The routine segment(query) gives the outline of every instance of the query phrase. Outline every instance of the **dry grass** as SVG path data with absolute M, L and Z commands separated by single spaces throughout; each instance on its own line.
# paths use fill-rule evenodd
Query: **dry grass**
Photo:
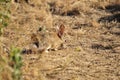
M 12 70 L 10 66 L 8 64 L 8 58 L 6 54 L 8 54 L 4 52 L 3 49 L 2 45 L 0 45 L 1 46 L 0 49 L 0 80 L 4 80 L 4 79 L 8 80 L 12 80 Z
M 106 6 L 109 5 L 113 4 L 117 4 L 119 5 L 120 0 L 19 0 L 16 2 L 12 0 L 10 9 L 11 13 L 10 24 L 5 28 L 3 28 L 3 33 L 0 39 L 2 44 L 0 50 L 1 51 L 0 56 L 0 66 L 1 64 L 0 69 L 1 80 L 12 80 L 11 75 L 12 75 L 11 70 L 11 68 L 9 68 L 7 60 L 9 59 L 7 54 L 6 53 L 5 48 L 9 50 L 11 46 L 19 47 L 22 50 L 26 49 L 25 50 L 23 55 L 22 53 L 23 63 L 22 70 L 22 74 L 21 78 L 25 80 L 81 80 L 104 80 L 109 79 L 113 80 L 118 80 L 120 79 L 119 74 L 120 68 L 118 67 L 120 62 L 119 59 L 120 59 L 120 55 L 119 53 L 120 49 L 119 26 L 120 26 L 119 22 L 119 18 L 120 17 L 113 16 L 117 14 L 119 15 L 119 10 L 114 13 L 109 12 L 109 11 Z M 44 28 L 44 36 L 46 36 L 46 34 L 51 32 L 55 32 L 62 23 L 65 27 L 65 32 L 63 36 L 62 37 L 63 44 L 61 49 L 56 51 L 52 50 L 48 52 L 49 53 L 39 51 L 40 48 L 36 48 L 34 43 L 31 38 L 32 33 L 33 34 L 37 35 L 39 45 L 40 47 L 42 43 L 40 39 L 40 35 L 38 35 L 43 33 L 39 30 Z M 53 38 L 52 38 L 52 43 L 59 41 Z M 111 17 L 112 15 L 112 21 L 111 19 L 110 21 Z M 49 38 L 49 39 L 51 40 L 50 36 Z M 5 47 L 4 49 L 2 48 Z M 37 54 L 32 54 L 35 53 Z

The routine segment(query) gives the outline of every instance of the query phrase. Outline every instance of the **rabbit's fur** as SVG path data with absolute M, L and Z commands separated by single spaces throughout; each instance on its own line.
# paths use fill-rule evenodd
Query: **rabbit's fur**
M 37 32 L 38 33 L 34 33 L 31 35 L 31 39 L 33 44 L 36 45 L 37 48 L 40 49 L 44 49 L 45 52 L 48 52 L 50 50 L 56 50 L 60 49 L 60 48 L 63 43 L 62 36 L 64 32 L 65 26 L 64 25 L 60 25 L 59 29 L 57 30 L 55 30 L 55 29 L 51 31 L 52 30 L 46 30 L 48 29 L 44 30 L 45 29 L 41 28 L 42 29 Z

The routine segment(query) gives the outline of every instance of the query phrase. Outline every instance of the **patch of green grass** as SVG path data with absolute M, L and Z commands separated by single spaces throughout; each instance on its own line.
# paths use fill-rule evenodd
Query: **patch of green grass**
M 20 49 L 13 47 L 12 46 L 10 53 L 10 65 L 13 69 L 13 75 L 12 73 L 13 80 L 21 80 L 21 75 L 22 75 L 21 71 L 22 63 L 21 53 Z
M 21 52 L 20 49 L 13 47 L 12 47 L 10 51 L 10 52 L 9 56 L 8 56 L 3 55 L 7 53 L 4 53 L 2 56 L 1 54 L 3 53 L 0 53 L 0 80 L 21 80 L 21 76 L 22 74 L 21 70 L 22 64 Z
M 3 28 L 7 26 L 8 26 L 9 20 L 10 12 L 9 8 L 10 10 L 10 1 L 12 0 L 0 0 L 0 34 L 1 36 L 3 32 Z

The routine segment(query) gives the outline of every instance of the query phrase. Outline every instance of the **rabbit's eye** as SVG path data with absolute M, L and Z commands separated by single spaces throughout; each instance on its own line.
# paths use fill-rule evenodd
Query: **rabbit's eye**
M 38 30 L 38 31 L 42 31 L 42 27 L 41 26 Z

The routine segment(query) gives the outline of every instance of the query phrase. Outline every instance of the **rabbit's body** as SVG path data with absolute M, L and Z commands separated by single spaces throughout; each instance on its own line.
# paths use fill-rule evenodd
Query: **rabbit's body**
M 58 36 L 56 32 L 47 32 L 43 34 L 41 35 L 42 34 L 37 35 L 39 36 L 38 39 L 39 37 L 41 47 L 44 47 L 45 49 L 45 51 L 52 50 L 58 50 L 63 42 Z
M 45 52 L 47 52 L 51 50 L 56 50 L 60 49 L 63 43 L 63 41 L 61 37 L 62 37 L 64 30 L 63 32 L 64 28 L 63 30 L 64 27 L 62 27 L 64 26 L 60 27 L 58 31 L 54 31 L 53 29 L 53 31 L 47 30 L 43 30 L 38 32 L 31 35 L 31 40 L 34 45 L 37 45 L 35 46 L 39 49 L 44 49 Z

